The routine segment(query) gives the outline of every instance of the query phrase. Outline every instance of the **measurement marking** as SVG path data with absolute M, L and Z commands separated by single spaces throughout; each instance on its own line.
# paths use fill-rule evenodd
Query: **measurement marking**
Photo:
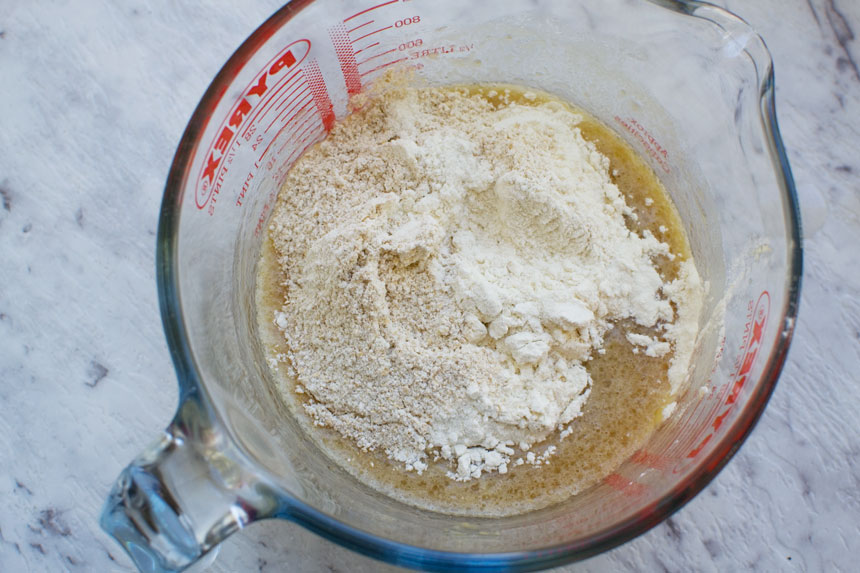
M 295 105 L 301 102 L 305 101 L 306 94 L 310 93 L 309 88 L 305 85 L 302 90 L 302 91 L 297 94 L 283 110 L 279 113 L 278 118 L 284 117 L 282 116 L 291 109 L 295 109 Z
M 294 155 L 296 160 L 310 145 L 316 142 L 319 134 L 315 133 L 314 129 L 309 129 L 317 126 L 310 126 L 305 135 L 303 136 L 295 150 L 291 153 L 287 161 L 294 161 Z
M 298 145 L 299 136 L 306 132 L 302 128 L 307 129 L 307 126 L 315 126 L 319 127 L 319 125 L 313 122 L 314 117 L 309 117 L 295 129 L 297 130 L 293 132 L 273 155 L 275 158 L 280 157 L 287 147 L 292 144 Z M 282 163 L 286 165 L 291 160 L 293 153 L 291 152 L 286 161 Z M 309 120 L 312 123 L 308 124 Z
M 638 450 L 630 459 L 634 462 L 647 467 L 658 469 L 665 469 L 672 463 L 672 459 L 664 455 L 651 452 L 647 452 L 643 450 Z
M 257 162 L 261 162 L 273 145 L 290 126 L 295 126 L 294 122 L 311 102 L 308 102 L 305 106 L 294 115 L 285 123 L 281 127 L 266 147 Z M 276 154 L 276 155 L 293 139 L 287 138 L 284 144 Z M 316 114 L 315 114 L 309 117 L 316 117 Z M 304 125 L 303 121 L 302 125 Z
M 302 69 L 298 69 L 294 73 L 273 85 L 270 92 L 267 100 L 264 100 L 257 105 L 259 106 L 253 116 L 248 123 L 243 135 L 247 137 L 247 133 L 251 126 L 257 123 L 258 119 L 270 105 L 286 86 L 286 85 L 302 73 Z
M 308 131 L 314 127 L 313 120 L 316 119 L 316 116 L 310 116 L 301 123 L 297 125 L 293 139 L 298 144 L 302 143 Z
M 291 121 L 286 123 L 278 132 L 277 134 L 268 145 L 257 161 L 261 163 L 273 145 L 290 126 Z M 295 137 L 287 137 L 286 140 L 280 148 L 273 154 L 275 157 L 279 155 L 287 145 L 294 141 Z M 311 119 L 318 116 L 315 114 L 310 116 L 300 125 L 305 125 L 307 119 Z M 295 115 L 291 120 L 295 119 Z
M 287 164 L 298 158 L 307 147 L 307 142 L 309 138 L 315 131 L 319 129 L 319 125 L 311 124 L 302 133 L 302 138 L 297 143 L 297 145 L 291 152 L 284 163 Z
M 348 95 L 354 95 L 361 92 L 362 87 L 354 52 L 349 36 L 344 26 L 340 24 L 333 27 L 329 30 L 330 35 L 342 73 L 344 79 Z
M 629 480 L 616 473 L 612 473 L 604 479 L 604 483 L 613 489 L 630 496 L 637 496 L 642 495 L 647 491 L 647 487 L 640 483 Z
M 213 215 L 214 203 L 209 204 L 210 199 L 219 193 L 222 180 L 228 170 L 227 164 L 224 160 L 226 156 L 223 152 L 216 160 L 215 154 L 216 146 L 224 135 L 228 125 L 235 129 L 227 147 L 240 146 L 240 131 L 243 125 L 249 125 L 253 123 L 246 114 L 243 107 L 250 105 L 249 96 L 253 94 L 259 97 L 265 94 L 267 90 L 263 87 L 268 78 L 278 73 L 285 67 L 289 70 L 300 65 L 306 58 L 310 49 L 310 40 L 302 39 L 291 43 L 271 58 L 253 80 L 243 91 L 244 95 L 232 107 L 216 131 L 218 135 L 210 144 L 208 150 L 209 159 L 201 167 L 195 187 L 195 203 L 199 210 L 209 205 L 209 214 Z M 303 43 L 307 46 L 305 51 L 298 60 L 293 52 L 294 48 Z M 230 125 L 230 122 L 239 121 L 239 125 Z M 262 94 L 257 90 L 263 89 Z
M 299 98 L 293 101 L 292 104 L 282 111 L 269 125 L 264 131 L 264 134 L 268 132 L 274 125 L 278 121 L 283 119 L 290 112 L 294 110 L 296 105 L 303 103 L 305 104 L 305 106 L 313 101 L 312 95 L 309 99 L 305 99 L 305 97 Z
M 307 108 L 307 104 L 289 119 L 286 123 L 284 127 L 291 126 L 295 130 L 290 137 L 289 135 L 274 155 L 276 156 L 280 155 L 284 148 L 296 139 L 296 133 L 300 130 L 302 126 L 306 125 L 309 120 L 317 116 L 313 114 L 309 116 L 305 114 Z M 298 118 L 303 118 L 303 121 L 297 122 Z
M 379 45 L 379 41 L 357 51 L 355 53 L 356 56 L 363 51 L 368 49 Z
M 385 27 L 384 27 L 364 35 L 351 42 L 353 44 L 354 44 L 370 36 L 380 32 L 394 27 L 390 25 Z
M 303 105 L 295 110 L 291 116 L 285 123 L 287 125 L 294 122 L 300 117 L 302 117 L 304 113 L 313 102 L 312 99 L 303 104 Z
M 374 20 L 370 20 L 353 28 L 348 30 L 347 31 L 348 34 L 353 32 L 358 29 L 373 23 L 376 21 Z
M 248 123 L 242 136 L 235 134 L 228 149 L 232 149 L 238 142 L 241 142 L 241 137 L 247 136 L 250 129 L 266 114 L 281 94 L 283 89 L 294 79 L 300 75 L 301 69 L 297 69 L 293 74 L 290 74 L 279 80 L 271 87 L 267 96 L 258 103 L 259 107 L 252 118 Z M 215 180 L 220 179 L 227 170 L 229 163 L 222 161 L 218 169 Z
M 319 140 L 320 133 L 315 133 L 309 142 L 308 139 L 313 132 L 309 132 L 303 138 L 300 142 L 300 145 L 294 149 L 288 157 L 284 164 L 288 164 L 291 162 L 296 160 L 308 147 L 314 143 Z
M 311 137 L 313 132 L 312 129 L 315 126 L 310 126 L 306 129 L 298 143 L 299 143 L 298 149 L 302 149 L 302 146 L 306 144 Z
M 334 126 L 336 119 L 329 93 L 318 64 L 315 59 L 311 59 L 305 66 L 305 74 L 313 95 L 314 101 L 326 131 L 330 131 Z
M 408 59 L 404 57 L 393 61 L 383 64 L 372 69 L 366 72 L 360 74 L 360 76 L 364 76 L 386 67 Z
M 344 23 L 348 21 L 361 15 L 376 9 L 398 2 L 400 0 L 390 0 L 366 9 L 355 14 L 345 19 Z
M 295 91 L 297 89 L 302 86 L 307 87 L 307 84 L 299 82 L 293 86 L 293 89 L 283 97 L 279 103 L 274 108 L 275 111 L 279 111 L 285 104 L 289 102 L 289 98 Z M 284 86 L 285 90 L 288 86 Z
M 384 55 L 397 51 L 397 48 L 393 48 L 389 50 L 369 57 L 362 61 L 357 63 L 357 67 L 369 61 Z
M 284 124 L 275 135 L 258 158 L 257 163 L 261 162 L 268 152 L 271 147 L 281 134 L 288 126 L 288 124 Z
M 290 143 L 295 143 L 298 145 L 300 142 L 300 136 L 304 135 L 308 129 L 309 129 L 313 126 L 312 119 L 319 117 L 315 115 L 307 116 L 304 121 L 297 125 L 293 137 L 288 138 L 274 155 L 279 156 Z M 292 157 L 292 153 L 288 158 L 288 159 Z
M 284 99 L 275 109 L 279 113 L 276 115 L 280 115 L 281 110 L 277 110 L 283 106 L 288 107 L 300 98 L 291 99 L 294 94 L 297 96 L 309 90 L 309 89 L 306 83 L 302 83 L 297 85 Z
M 270 96 L 270 98 L 261 105 L 257 114 L 255 114 L 252 124 L 262 120 L 270 111 L 280 97 L 283 96 L 284 92 L 294 80 L 302 77 L 300 73 L 302 70 L 298 70 L 294 75 L 287 78 L 282 82 L 280 82 L 273 87 L 273 92 Z M 300 81 L 298 85 L 302 85 Z

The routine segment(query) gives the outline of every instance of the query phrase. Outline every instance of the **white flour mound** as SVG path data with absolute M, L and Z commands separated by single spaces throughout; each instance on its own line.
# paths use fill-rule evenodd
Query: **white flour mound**
M 382 449 L 409 470 L 423 471 L 431 459 L 449 460 L 452 479 L 469 480 L 489 471 L 506 472 L 510 463 L 542 463 L 555 449 L 518 456 L 580 416 L 592 383 L 584 364 L 603 344 L 603 338 L 614 322 L 625 319 L 661 335 L 627 334 L 649 357 L 673 353 L 669 375 L 673 391 L 683 383 L 695 337 L 702 288 L 693 262 L 683 262 L 679 280 L 664 284 L 652 260 L 657 255 L 673 257 L 668 246 L 646 231 L 641 237 L 627 229 L 623 216 L 632 214 L 618 188 L 609 181 L 609 160 L 583 139 L 577 126 L 581 118 L 561 103 L 513 104 L 497 109 L 483 99 L 450 90 L 400 88 L 369 102 L 365 109 L 336 126 L 328 138 L 306 154 L 288 174 L 270 230 L 287 282 L 287 300 L 275 319 L 290 348 L 285 361 L 300 393 L 310 395 L 305 407 L 317 424 L 333 428 L 365 449 Z

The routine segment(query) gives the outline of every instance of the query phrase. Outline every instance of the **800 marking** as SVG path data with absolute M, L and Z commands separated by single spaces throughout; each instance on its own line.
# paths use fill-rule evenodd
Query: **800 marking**
M 394 26 L 395 28 L 399 28 L 420 22 L 420 16 L 416 15 L 416 16 L 404 18 L 400 20 L 395 21 Z
M 398 48 L 399 51 L 403 51 L 419 47 L 423 45 L 423 40 L 419 38 L 417 39 L 408 41 L 399 45 Z

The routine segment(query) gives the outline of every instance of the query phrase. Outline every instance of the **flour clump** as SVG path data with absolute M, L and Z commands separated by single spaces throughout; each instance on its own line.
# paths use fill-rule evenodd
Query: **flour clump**
M 448 465 L 450 478 L 465 481 L 489 472 L 506 473 L 510 465 L 549 463 L 555 446 L 533 449 L 582 415 L 592 384 L 586 365 L 595 352 L 602 352 L 605 334 L 618 322 L 632 325 L 627 340 L 649 356 L 672 355 L 668 381 L 677 392 L 687 373 L 701 300 L 701 284 L 692 261 L 684 261 L 677 279 L 665 283 L 653 261 L 674 256 L 667 245 L 648 232 L 630 231 L 624 219 L 636 216 L 611 180 L 608 159 L 583 138 L 577 126 L 581 117 L 562 102 L 496 105 L 465 90 L 392 88 L 337 125 L 326 139 L 305 154 L 288 173 L 269 230 L 285 280 L 286 299 L 274 318 L 288 349 L 281 360 L 307 399 L 304 407 L 316 424 L 332 428 L 365 450 L 381 450 L 408 469 L 420 472 L 437 460 Z

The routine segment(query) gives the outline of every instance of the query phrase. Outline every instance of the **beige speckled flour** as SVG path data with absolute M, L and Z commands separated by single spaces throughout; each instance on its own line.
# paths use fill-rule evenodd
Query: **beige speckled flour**
M 647 231 L 637 234 L 628 229 L 624 219 L 636 217 L 611 179 L 608 160 L 579 133 L 580 116 L 559 102 L 496 105 L 463 89 L 392 89 L 343 122 L 291 169 L 269 230 L 285 280 L 286 301 L 274 317 L 288 348 L 283 360 L 315 423 L 332 428 L 364 449 L 381 450 L 409 470 L 423 471 L 432 460 L 445 459 L 451 479 L 471 480 L 487 472 L 506 473 L 511 465 L 544 462 L 554 453 L 553 445 L 536 454 L 532 449 L 581 415 L 593 382 L 584 364 L 604 349 L 604 335 L 618 322 L 632 325 L 625 334 L 633 349 L 658 358 L 672 353 L 668 377 L 674 392 L 684 380 L 697 327 L 702 288 L 693 262 L 683 261 L 677 279 L 665 283 L 653 261 L 674 256 L 668 245 Z

